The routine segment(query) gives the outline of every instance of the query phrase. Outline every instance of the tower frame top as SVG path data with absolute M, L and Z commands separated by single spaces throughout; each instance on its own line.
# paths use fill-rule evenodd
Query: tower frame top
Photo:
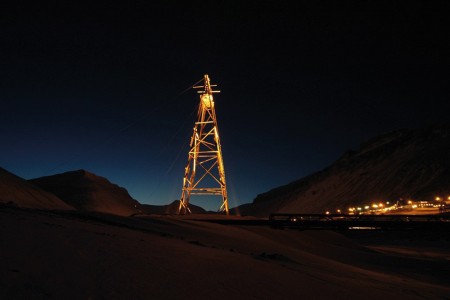
M 208 94 L 212 95 L 214 93 L 220 93 L 220 90 L 213 90 L 212 88 L 217 86 L 216 84 L 212 84 L 210 83 L 210 79 L 208 74 L 205 74 L 204 77 L 204 85 L 195 86 L 192 88 L 197 89 L 204 89 L 202 90 L 197 91 L 197 93 L 202 94 Z

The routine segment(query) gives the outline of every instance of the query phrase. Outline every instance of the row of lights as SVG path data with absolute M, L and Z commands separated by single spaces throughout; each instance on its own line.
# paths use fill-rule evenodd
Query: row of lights
M 380 202 L 380 203 L 377 204 L 377 203 L 372 204 L 371 206 L 369 205 L 364 206 L 364 211 L 365 210 L 370 210 L 371 208 L 376 209 L 383 209 L 388 210 L 387 206 L 391 204 L 390 203 L 389 201 L 384 204 Z M 362 207 L 350 207 L 352 208 L 348 208 L 349 213 L 361 212 L 363 209 Z M 438 197 L 435 198 L 436 201 L 442 201 L 444 198 L 438 196 Z M 340 214 L 342 213 L 341 209 L 337 209 L 336 211 L 339 215 Z M 412 200 L 408 200 L 407 203 L 407 204 L 411 205 L 413 202 Z M 328 212 L 327 210 L 326 213 L 327 215 L 331 213 L 329 211 Z M 448 195 L 447 200 L 450 201 L 450 196 L 449 197 Z
M 381 203 L 375 203 L 370 206 L 371 205 L 367 205 L 363 207 L 354 207 L 348 208 L 349 213 L 353 213 L 358 212 L 358 213 L 364 210 L 370 210 L 371 208 L 376 209 L 381 209 L 384 207 L 388 206 L 390 203 L 391 202 L 387 202 L 384 204 L 380 202 Z M 337 213 L 339 214 L 343 212 L 339 209 L 337 209 Z M 329 214 L 329 211 L 327 211 L 326 214 Z

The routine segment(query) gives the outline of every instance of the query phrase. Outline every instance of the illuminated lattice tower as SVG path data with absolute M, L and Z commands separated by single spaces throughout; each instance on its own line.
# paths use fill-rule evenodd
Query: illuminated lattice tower
M 210 85 L 210 80 L 208 75 L 204 75 L 204 85 L 193 87 L 201 90 L 197 91 L 200 95 L 200 102 L 198 110 L 197 120 L 194 125 L 192 137 L 191 138 L 187 164 L 183 180 L 183 185 L 179 208 L 179 213 L 182 214 L 190 213 L 189 204 L 191 195 L 220 195 L 222 198 L 222 203 L 218 211 L 229 215 L 226 184 L 224 167 L 216 115 L 214 106 L 213 93 L 218 93 L 221 91 L 213 91 L 211 88 L 217 85 Z

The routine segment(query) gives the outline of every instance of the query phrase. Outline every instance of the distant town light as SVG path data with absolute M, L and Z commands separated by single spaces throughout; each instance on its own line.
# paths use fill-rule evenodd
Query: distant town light
M 331 213 L 328 211 L 327 210 L 325 214 L 328 215 Z
M 436 197 L 435 199 L 436 201 L 440 201 L 442 199 L 440 197 Z M 449 196 L 449 198 L 450 198 L 450 197 Z
M 391 202 L 387 201 L 386 204 L 389 205 L 390 203 Z
M 365 206 L 364 209 L 366 209 L 366 210 L 371 208 L 369 207 L 371 206 Z
M 373 204 L 372 207 L 374 208 L 378 208 L 378 205 L 377 204 Z
M 412 200 L 408 200 L 407 204 L 408 202 L 408 204 L 412 204 Z

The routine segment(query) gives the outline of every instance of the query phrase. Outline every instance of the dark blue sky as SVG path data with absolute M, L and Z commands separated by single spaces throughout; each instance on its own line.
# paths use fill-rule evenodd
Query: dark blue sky
M 231 206 L 252 201 L 257 194 L 324 168 L 348 150 L 374 135 L 400 128 L 420 127 L 448 119 L 450 87 L 448 38 L 450 29 L 446 3 L 429 5 L 417 2 L 380 4 L 370 1 L 359 1 L 355 4 L 307 4 L 300 1 L 223 1 L 176 4 L 168 1 L 142 3 L 81 7 L 76 2 L 63 6 L 28 6 L 19 4 L 1 11 L 0 128 L 0 166 L 26 179 L 78 169 L 86 169 L 128 189 L 131 195 L 142 203 L 166 204 L 181 195 L 181 182 L 187 157 L 187 146 L 195 116 L 193 112 L 199 100 L 194 91 L 182 92 L 207 72 L 222 92 L 215 98 Z M 214 209 L 220 204 L 218 199 L 205 206 Z M 206 204 L 193 198 L 192 203 Z

